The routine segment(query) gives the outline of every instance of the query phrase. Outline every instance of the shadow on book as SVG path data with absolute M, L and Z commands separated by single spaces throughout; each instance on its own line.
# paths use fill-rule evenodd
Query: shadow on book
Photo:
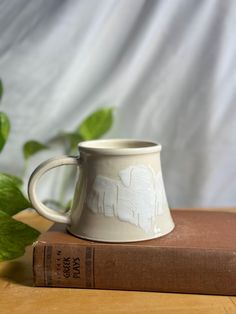
M 0 277 L 5 279 L 9 282 L 31 287 L 34 286 L 33 282 L 32 261 L 32 251 L 33 251 L 32 247 L 27 247 L 24 256 L 21 257 L 11 261 L 4 262 L 3 261 L 1 266 Z

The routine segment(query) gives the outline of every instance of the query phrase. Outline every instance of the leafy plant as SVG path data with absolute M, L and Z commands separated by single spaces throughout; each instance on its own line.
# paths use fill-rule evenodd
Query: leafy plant
M 21 189 L 23 182 L 22 178 L 9 174 L 0 172 L 0 261 L 13 259 L 24 254 L 25 247 L 33 242 L 38 237 L 39 233 L 37 230 L 15 219 L 13 216 L 23 210 L 32 207 L 28 199 L 24 194 Z M 101 108 L 90 115 L 78 125 L 73 132 L 63 132 L 51 139 L 45 144 L 32 139 L 26 142 L 23 146 L 22 151 L 25 161 L 28 161 L 30 157 L 42 150 L 49 149 L 52 144 L 59 141 L 60 145 L 62 145 L 66 153 L 73 153 L 78 143 L 85 140 L 90 140 L 99 138 L 105 134 L 111 127 L 113 122 L 113 108 Z M 0 152 L 2 151 L 7 141 L 10 130 L 10 122 L 8 117 L 4 112 L 0 112 Z M 0 101 L 3 95 L 3 86 L 0 79 Z M 46 201 L 49 202 L 62 206 L 59 202 L 51 200 Z M 67 205 L 65 207 L 68 209 L 70 202 L 67 201 Z
M 33 242 L 38 236 L 39 232 L 31 227 L 21 222 L 14 219 L 10 216 L 4 212 L 0 211 L 0 261 L 12 259 L 21 256 L 25 252 L 25 247 Z
M 83 139 L 88 140 L 96 139 L 101 137 L 102 135 L 106 133 L 108 129 L 112 126 L 113 121 L 113 117 L 112 112 L 113 114 L 113 109 L 111 108 L 104 108 L 97 111 L 84 120 L 80 125 L 76 131 L 76 133 L 80 135 Z
M 23 153 L 25 160 L 27 160 L 33 155 L 40 151 L 48 148 L 48 146 L 44 144 L 40 143 L 39 142 L 34 140 L 31 140 L 27 142 L 23 145 Z

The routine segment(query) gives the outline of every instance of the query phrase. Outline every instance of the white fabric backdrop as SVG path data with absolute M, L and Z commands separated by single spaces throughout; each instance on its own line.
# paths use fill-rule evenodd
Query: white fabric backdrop
M 0 74 L 5 86 L 5 94 L 0 108 L 9 114 L 12 124 L 10 139 L 0 158 L 0 166 L 2 171 L 20 174 L 23 168 L 23 162 L 20 150 L 23 142 L 29 139 L 44 141 L 62 130 L 72 130 L 83 118 L 101 105 L 111 105 L 117 107 L 114 127 L 107 137 L 124 137 L 153 139 L 163 144 L 162 158 L 163 174 L 169 202 L 172 207 L 189 206 L 236 206 L 236 142 L 235 138 L 236 126 L 236 0 L 162 0 L 158 1 L 146 0 L 81 0 L 36 0 L 0 0 Z M 26 177 L 35 165 L 50 156 L 61 153 L 56 150 L 40 154 L 32 159 Z M 50 195 L 55 189 L 55 182 L 48 179 L 47 190 Z

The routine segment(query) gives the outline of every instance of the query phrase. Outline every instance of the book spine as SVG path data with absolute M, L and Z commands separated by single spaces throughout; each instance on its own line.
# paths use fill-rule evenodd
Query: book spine
M 66 287 L 131 290 L 167 292 L 196 293 L 205 294 L 236 295 L 236 251 L 222 250 L 214 250 L 175 248 L 167 248 L 127 246 L 117 245 L 105 246 L 93 245 L 89 246 L 79 245 L 55 245 L 51 246 L 38 243 L 34 248 L 34 259 L 33 266 L 35 286 Z

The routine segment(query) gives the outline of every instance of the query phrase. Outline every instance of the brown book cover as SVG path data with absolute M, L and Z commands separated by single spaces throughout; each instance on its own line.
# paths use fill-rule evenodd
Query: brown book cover
M 157 239 L 139 242 L 117 244 L 96 242 L 79 239 L 67 233 L 64 225 L 55 224 L 53 228 L 41 236 L 34 246 L 33 261 L 34 281 L 36 286 L 67 287 L 148 291 L 229 295 L 236 295 L 236 214 L 232 213 L 183 210 L 173 210 L 172 213 L 176 226 L 172 233 Z

